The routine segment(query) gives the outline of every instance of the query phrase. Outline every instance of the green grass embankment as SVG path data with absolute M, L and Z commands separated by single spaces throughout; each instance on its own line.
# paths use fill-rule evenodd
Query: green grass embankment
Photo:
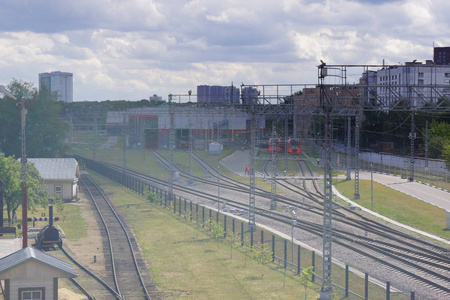
M 110 198 L 119 208 L 122 214 L 131 225 L 147 261 L 153 278 L 165 298 L 174 299 L 182 298 L 189 299 L 292 299 L 303 298 L 304 292 L 299 277 L 288 270 L 286 278 L 285 271 L 279 264 L 268 263 L 263 269 L 264 277 L 261 276 L 262 272 L 262 267 L 240 248 L 233 250 L 233 259 L 230 258 L 230 247 L 221 241 L 219 244 L 212 238 L 210 233 L 195 222 L 187 220 L 186 216 L 174 214 L 172 208 L 166 208 L 146 202 L 143 198 L 130 191 L 119 187 L 110 181 L 96 176 L 97 180 L 107 192 Z M 350 285 L 352 290 L 356 289 L 360 295 L 363 294 L 363 279 L 352 279 Z M 308 291 L 307 299 L 317 299 L 320 285 L 315 284 Z M 371 284 L 369 294 L 376 298 L 384 294 L 384 290 Z M 334 268 L 334 277 L 339 284 L 343 284 L 344 272 Z M 405 299 L 400 295 L 391 295 L 391 299 Z M 321 273 L 320 262 L 317 262 L 318 273 Z M 341 294 L 335 299 L 344 299 Z M 309 260 L 302 255 L 302 268 L 304 259 Z M 347 299 L 358 299 L 352 296 Z M 260 240 L 255 235 L 255 241 Z
M 222 243 L 217 244 L 206 231 L 192 222 L 188 223 L 181 217 L 162 207 L 144 202 L 143 198 L 130 191 L 119 188 L 114 184 L 100 177 L 95 178 L 109 194 L 110 199 L 117 205 L 131 225 L 144 253 L 144 257 L 148 261 L 152 277 L 165 299 L 261 299 L 296 299 L 304 293 L 297 276 L 287 276 L 284 284 L 284 271 L 277 265 L 270 263 L 264 267 L 264 277 L 262 277 L 261 265 L 245 255 L 244 251 L 233 250 L 233 258 L 230 260 L 230 248 Z M 315 285 L 312 289 L 308 289 L 308 298 L 317 299 L 319 286 Z
M 450 231 L 446 229 L 446 212 L 442 209 L 412 197 L 381 184 L 373 181 L 373 208 L 375 212 L 402 223 L 438 236 L 446 239 L 450 239 Z M 355 182 L 352 180 L 348 181 L 344 180 L 335 180 L 334 184 L 337 189 L 346 197 L 366 208 L 371 209 L 371 180 L 360 180 L 359 185 L 360 199 L 353 200 Z

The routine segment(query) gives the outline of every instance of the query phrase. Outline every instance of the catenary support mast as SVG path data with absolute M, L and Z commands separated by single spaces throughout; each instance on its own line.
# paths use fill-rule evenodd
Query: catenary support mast
M 324 154 L 325 156 L 324 169 L 324 194 L 323 198 L 324 202 L 323 233 L 323 272 L 322 285 L 320 293 L 320 300 L 327 300 L 332 298 L 333 290 L 331 278 L 332 258 L 332 213 L 333 209 L 332 194 L 332 180 L 331 157 L 331 144 L 332 122 L 331 116 L 332 106 L 332 100 L 325 91 L 324 82 L 323 82 L 326 75 L 325 63 L 322 63 L 319 67 L 320 102 L 325 118 Z

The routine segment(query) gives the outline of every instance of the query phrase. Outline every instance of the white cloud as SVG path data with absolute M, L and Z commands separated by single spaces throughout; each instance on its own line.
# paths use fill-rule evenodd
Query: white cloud
M 13 78 L 36 82 L 39 72 L 59 70 L 74 73 L 74 98 L 98 100 L 107 99 L 140 99 L 156 93 L 165 96 L 169 93 L 184 93 L 200 84 L 259 83 L 312 83 L 316 81 L 316 67 L 320 59 L 330 64 L 368 64 L 381 63 L 383 59 L 392 63 L 402 62 L 414 59 L 421 61 L 431 58 L 433 41 L 439 46 L 450 46 L 448 20 L 450 2 L 443 0 L 368 1 L 358 0 L 315 1 L 311 0 L 261 0 L 247 1 L 183 0 L 161 1 L 137 0 L 61 1 L 57 0 L 37 1 L 28 0 L 16 1 L 9 0 L 2 4 L 4 17 L 0 24 L 0 66 L 2 70 L 0 81 L 6 84 Z

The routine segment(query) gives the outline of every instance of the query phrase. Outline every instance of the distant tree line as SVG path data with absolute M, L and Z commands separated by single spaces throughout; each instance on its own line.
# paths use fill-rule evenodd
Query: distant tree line
M 409 155 L 411 142 L 409 135 L 411 131 L 411 111 L 392 111 L 380 110 L 378 111 L 364 111 L 360 118 L 360 149 L 363 151 L 382 151 L 379 146 L 380 142 L 392 143 L 393 147 L 391 151 L 393 154 L 404 155 Z M 450 112 L 434 112 L 425 109 L 416 111 L 414 117 L 414 129 L 416 133 L 415 146 L 415 154 L 424 156 L 425 152 L 426 138 L 426 122 L 428 122 L 428 157 L 436 159 L 444 159 L 450 169 Z M 346 145 L 347 129 L 347 117 L 334 116 L 333 121 L 333 141 Z M 323 132 L 323 117 L 317 117 L 316 122 L 316 127 L 317 131 Z M 352 144 L 354 147 L 354 133 L 355 119 L 352 117 Z

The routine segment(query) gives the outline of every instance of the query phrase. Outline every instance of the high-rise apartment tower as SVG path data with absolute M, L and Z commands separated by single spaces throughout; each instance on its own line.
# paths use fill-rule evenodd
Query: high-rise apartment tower
M 69 102 L 73 102 L 73 74 L 66 72 L 54 71 L 56 72 L 44 73 L 39 73 L 39 86 L 40 90 L 44 86 L 48 88 L 50 92 L 57 92 L 58 98 L 57 96 L 57 101 Z

